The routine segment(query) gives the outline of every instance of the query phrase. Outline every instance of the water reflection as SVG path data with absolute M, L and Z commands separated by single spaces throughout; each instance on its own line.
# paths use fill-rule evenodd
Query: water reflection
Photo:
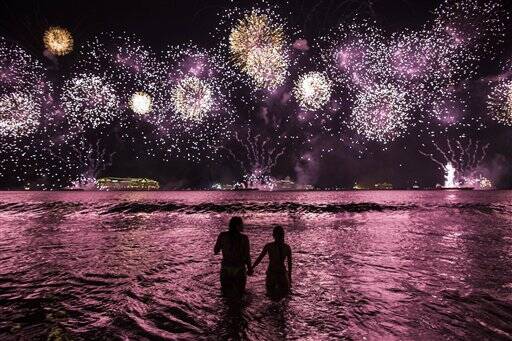
M 269 340 L 282 339 L 486 339 L 512 337 L 512 304 L 512 236 L 511 232 L 512 194 L 508 192 L 438 192 L 278 193 L 160 193 L 0 193 L 0 339 L 44 339 L 54 334 L 84 339 L 236 339 L 240 338 Z M 218 276 L 219 260 L 212 252 L 215 239 L 235 210 L 244 216 L 254 258 L 271 236 L 274 224 L 283 224 L 294 253 L 294 280 L 291 297 L 276 303 L 265 296 L 265 263 L 248 282 L 248 295 L 240 302 L 227 301 L 220 296 Z

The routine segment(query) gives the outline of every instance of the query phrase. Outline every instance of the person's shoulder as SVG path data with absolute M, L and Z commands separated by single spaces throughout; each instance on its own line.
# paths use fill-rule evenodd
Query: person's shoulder
M 291 248 L 290 245 L 285 243 L 285 246 L 286 250 L 289 250 L 287 251 L 291 252 Z
M 245 234 L 241 234 L 243 240 L 245 241 L 249 241 L 249 239 L 247 235 Z
M 218 237 L 221 238 L 225 237 L 228 233 L 227 231 L 222 231 L 224 232 L 220 232 Z

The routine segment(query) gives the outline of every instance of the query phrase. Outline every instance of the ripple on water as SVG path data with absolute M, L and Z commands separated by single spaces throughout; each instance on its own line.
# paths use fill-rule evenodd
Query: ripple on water
M 397 192 L 225 193 L 220 192 L 92 193 L 0 193 L 0 339 L 44 339 L 57 336 L 78 339 L 220 339 L 237 337 L 258 340 L 295 339 L 512 339 L 512 217 L 512 192 L 451 193 L 449 201 L 444 192 Z M 212 244 L 233 213 L 245 217 L 253 258 L 270 239 L 273 224 L 283 224 L 294 253 L 294 282 L 292 296 L 276 303 L 265 296 L 264 263 L 248 281 L 248 293 L 241 302 L 226 301 L 219 294 L 218 276 L 219 258 L 212 255 Z

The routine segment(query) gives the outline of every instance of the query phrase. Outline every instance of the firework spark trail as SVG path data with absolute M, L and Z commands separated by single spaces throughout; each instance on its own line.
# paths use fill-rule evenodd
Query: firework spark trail
M 476 161 L 477 156 L 476 151 L 480 150 L 479 149 L 479 140 L 476 140 L 475 145 L 475 150 L 474 148 L 475 152 L 473 153 L 472 154 L 472 163 L 470 164 L 474 164 Z
M 247 153 L 246 154 L 246 158 L 249 159 L 248 162 L 251 163 L 250 156 L 251 152 L 248 145 L 241 140 L 243 139 L 240 139 L 238 133 L 236 133 L 235 136 L 236 141 L 245 149 Z M 250 133 L 250 127 L 249 129 L 249 135 Z M 248 168 L 244 169 L 247 170 L 247 169 Z
M 217 151 L 222 150 L 226 151 L 231 158 L 240 165 L 241 168 L 244 173 L 247 173 L 247 169 L 244 163 L 241 159 L 237 158 L 233 151 L 225 146 L 221 146 L 216 146 L 213 148 Z
M 60 149 L 56 150 L 52 149 L 57 145 L 53 144 L 46 147 L 46 151 L 55 158 L 61 161 L 61 162 L 68 171 L 74 170 L 79 174 L 68 174 L 70 182 L 76 187 L 82 188 L 95 185 L 95 182 L 98 176 L 113 164 L 113 158 L 116 152 L 107 153 L 106 148 L 101 147 L 101 140 L 96 141 L 96 143 L 92 144 L 84 140 L 80 140 L 77 144 L 65 144 L 70 147 L 71 154 Z
M 249 148 L 250 152 L 249 156 L 252 164 L 259 164 L 258 158 L 258 154 L 256 150 L 256 146 L 260 135 L 256 135 L 251 141 L 251 131 L 250 128 L 248 134 L 246 138 L 247 145 Z
M 431 160 L 437 164 L 442 167 L 443 171 L 444 170 L 446 169 L 446 165 L 435 158 L 433 154 L 424 152 L 420 150 L 419 149 L 419 153 L 424 156 L 429 158 Z
M 98 176 L 107 169 L 107 167 L 111 166 L 113 162 L 113 157 L 117 153 L 113 152 L 107 155 L 106 149 L 100 146 L 100 141 L 97 141 L 95 145 L 88 144 L 82 140 L 78 146 L 72 146 L 72 150 L 79 156 L 77 168 L 81 173 L 78 179 L 78 185 L 84 186 L 96 181 Z
M 277 163 L 282 155 L 284 155 L 284 153 L 285 151 L 283 147 L 272 159 L 273 160 L 269 165 L 269 170 L 270 170 L 277 165 Z M 269 158 L 270 156 L 272 154 L 269 154 Z
M 482 154 L 479 160 L 475 163 L 474 167 L 476 167 L 483 162 L 483 161 L 487 155 L 487 151 L 490 146 L 490 144 L 487 144 L 481 149 L 482 153 Z M 479 150 L 475 150 L 475 156 L 478 151 Z
M 459 162 L 456 159 L 456 155 L 452 147 L 450 139 L 447 139 L 448 155 L 450 156 L 450 160 L 453 165 L 455 165 L 455 168 L 458 169 L 460 168 Z
M 240 138 L 240 137 L 237 131 L 234 135 L 234 139 L 237 143 L 239 147 L 240 145 L 245 151 L 244 157 L 245 161 L 243 159 L 236 156 L 234 151 L 226 146 L 218 146 L 215 148 L 225 150 L 232 158 L 232 159 L 239 163 L 243 171 L 246 175 L 248 173 L 250 168 L 259 163 L 257 160 L 257 153 L 255 153 L 252 147 L 253 143 L 250 140 L 251 133 L 249 128 L 247 137 L 246 141 Z
M 458 158 L 458 159 L 460 163 L 460 167 L 463 168 L 465 164 L 465 148 L 462 147 L 460 142 L 458 139 L 456 142 L 456 146 L 460 154 Z
M 461 150 L 462 154 L 462 160 L 466 160 L 463 162 L 467 162 L 469 163 L 471 159 L 471 157 L 469 153 L 470 148 L 471 150 L 472 144 L 472 140 L 470 137 L 468 145 L 467 144 L 466 148 L 463 148 L 461 143 L 458 140 L 458 145 Z M 467 168 L 468 164 L 463 164 L 463 168 L 465 165 Z M 467 154 L 467 159 L 466 157 Z
M 233 160 L 239 163 L 244 174 L 244 179 L 247 181 L 260 181 L 262 182 L 271 180 L 271 175 L 272 170 L 277 164 L 282 155 L 284 155 L 285 149 L 276 147 L 268 148 L 271 141 L 271 138 L 263 138 L 261 134 L 254 135 L 249 127 L 246 137 L 245 135 L 242 139 L 238 133 L 234 133 L 234 140 L 236 143 L 237 147 L 244 151 L 242 157 L 237 157 L 235 151 L 225 146 L 218 146 L 217 149 L 225 150 Z
M 488 179 L 483 177 L 479 169 L 481 166 L 487 155 L 487 150 L 490 145 L 489 143 L 481 146 L 477 139 L 474 143 L 472 139 L 468 139 L 467 145 L 462 143 L 464 142 L 459 140 L 455 141 L 457 148 L 452 148 L 452 142 L 447 138 L 447 151 L 444 151 L 437 143 L 433 143 L 434 148 L 441 154 L 442 160 L 435 157 L 432 153 L 428 153 L 420 150 L 419 153 L 424 156 L 427 157 L 442 168 L 444 172 L 447 172 L 449 165 L 455 169 L 455 180 L 459 185 L 466 184 L 487 187 L 490 185 L 481 186 L 484 181 L 488 181 Z

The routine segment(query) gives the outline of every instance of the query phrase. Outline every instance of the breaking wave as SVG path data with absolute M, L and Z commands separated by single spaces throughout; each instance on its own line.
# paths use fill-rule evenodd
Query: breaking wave
M 282 213 L 324 214 L 396 211 L 444 209 L 466 210 L 489 214 L 496 213 L 512 213 L 512 205 L 504 204 L 461 203 L 445 204 L 433 204 L 426 203 L 420 204 L 384 204 L 371 202 L 331 203 L 319 203 L 315 204 L 292 202 L 245 202 L 211 203 L 206 202 L 189 204 L 174 202 L 113 202 L 100 204 L 94 203 L 53 201 L 53 202 L 0 203 L 0 213 L 23 214 L 53 213 L 68 214 L 75 214 L 96 213 L 101 215 L 106 214 L 130 214 L 175 212 L 189 214 L 214 213 Z

